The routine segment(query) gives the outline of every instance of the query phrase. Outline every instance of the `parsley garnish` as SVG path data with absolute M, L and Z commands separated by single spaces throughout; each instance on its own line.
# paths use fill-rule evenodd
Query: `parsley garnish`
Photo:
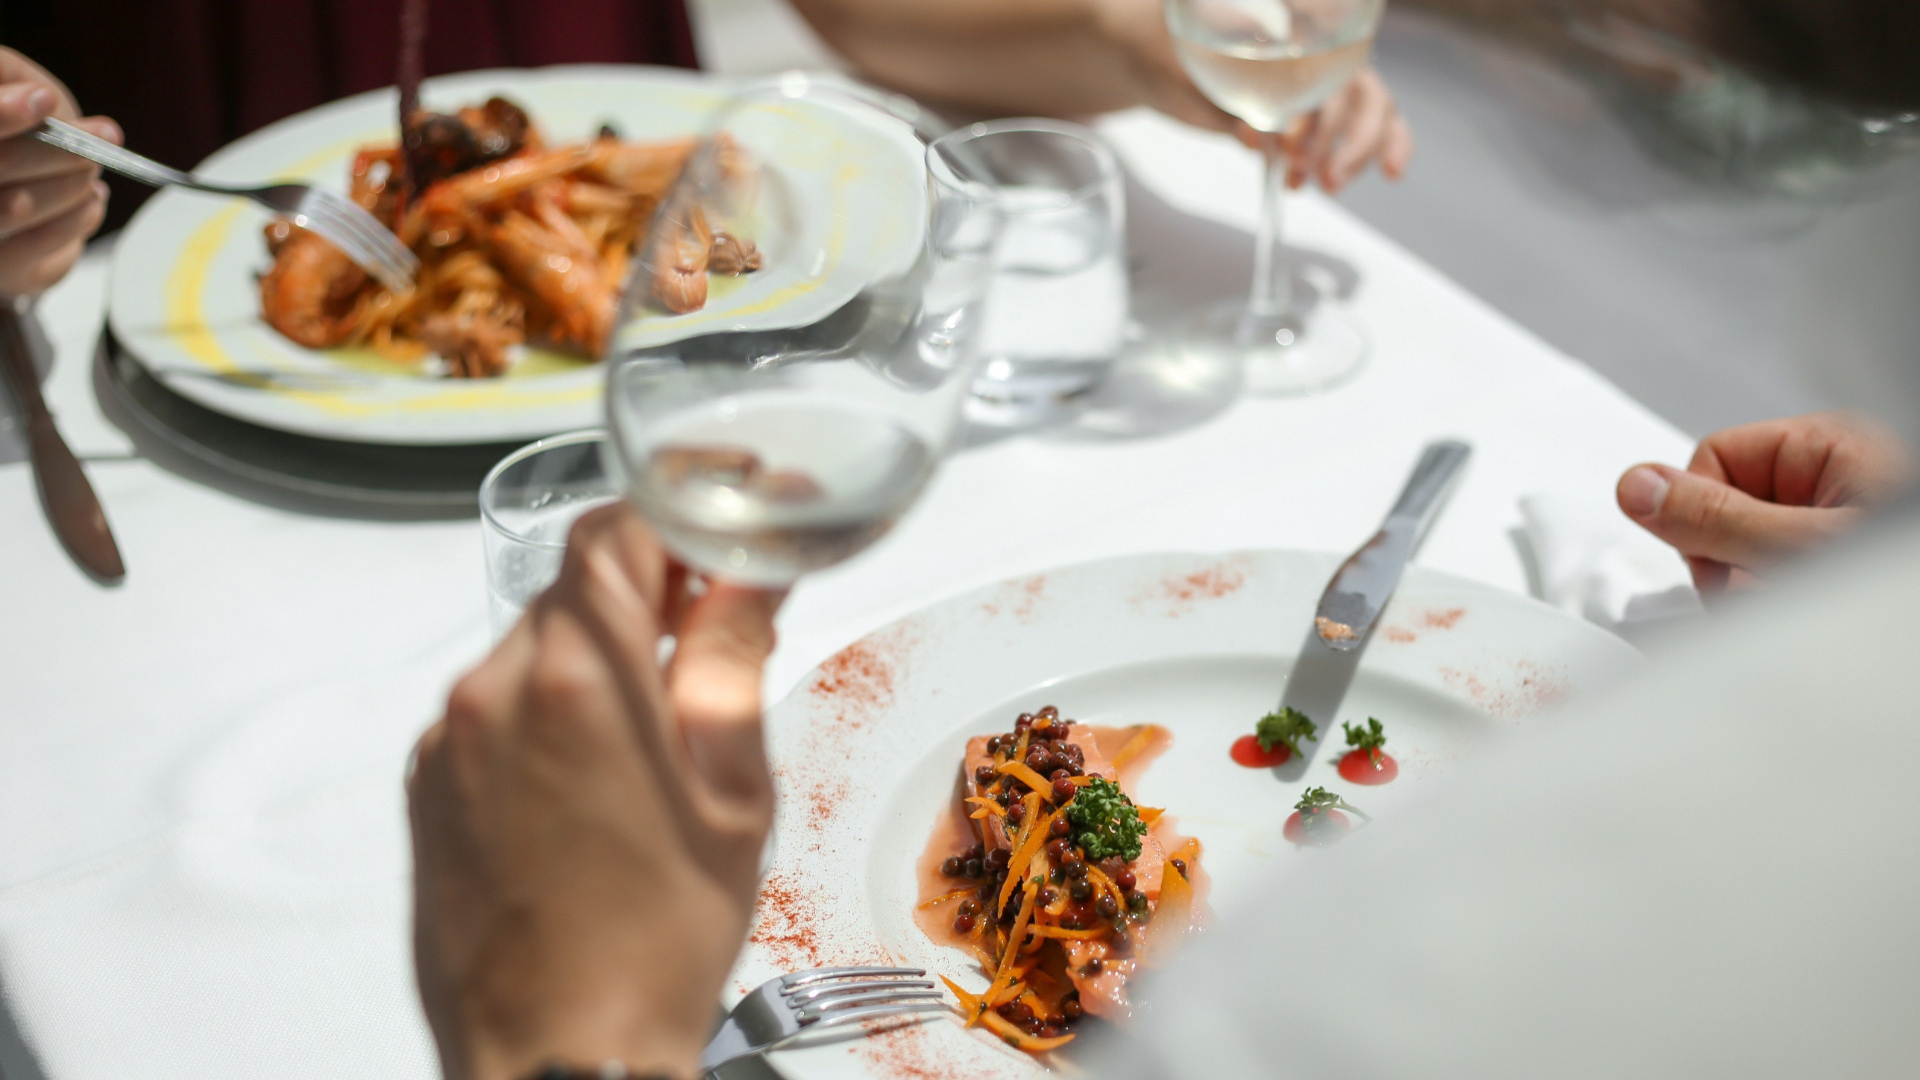
M 1117 784 L 1097 776 L 1078 791 L 1066 808 L 1066 815 L 1072 830 L 1072 841 L 1084 850 L 1085 859 L 1094 862 L 1116 855 L 1129 862 L 1139 857 L 1142 849 L 1140 838 L 1147 830 L 1136 809 Z
M 1331 792 L 1323 787 L 1314 787 L 1306 790 L 1299 801 L 1295 804 L 1295 810 L 1301 814 L 1304 822 L 1310 825 L 1317 820 L 1322 820 L 1329 811 L 1336 810 L 1348 811 L 1370 821 L 1369 816 L 1344 800 L 1341 796 Z
M 1351 747 L 1369 752 L 1370 760 L 1378 765 L 1381 755 L 1381 749 L 1387 741 L 1380 721 L 1370 717 L 1365 728 L 1343 723 L 1347 745 Z
M 1276 745 L 1285 744 L 1294 756 L 1302 756 L 1299 740 L 1317 741 L 1317 728 L 1305 714 L 1291 707 L 1286 707 L 1260 718 L 1256 728 L 1256 737 L 1263 751 L 1271 752 Z

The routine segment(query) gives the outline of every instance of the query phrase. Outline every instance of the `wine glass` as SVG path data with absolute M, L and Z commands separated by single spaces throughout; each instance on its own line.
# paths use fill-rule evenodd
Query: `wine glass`
M 905 103 L 792 74 L 742 93 L 716 112 L 707 134 L 658 209 L 632 276 L 609 378 L 609 424 L 629 497 L 678 557 L 700 571 L 747 585 L 776 588 L 850 557 L 880 539 L 915 502 L 958 432 L 975 370 L 975 339 L 1001 221 L 994 190 L 953 155 L 932 146 Z M 761 265 L 745 275 L 710 275 L 705 303 L 686 311 L 683 270 L 689 257 L 710 250 L 717 268 L 722 235 L 751 242 Z
M 1221 108 L 1261 133 L 1278 134 L 1337 92 L 1366 61 L 1385 0 L 1164 0 L 1165 17 L 1181 64 L 1200 91 Z M 1225 350 L 1242 357 L 1250 391 L 1273 394 L 1303 394 L 1323 389 L 1355 373 L 1366 356 L 1367 342 L 1361 327 L 1323 298 L 1311 308 L 1297 304 L 1281 241 L 1281 212 L 1286 169 L 1277 148 L 1266 152 L 1251 299 L 1203 315 L 1185 345 L 1201 351 Z

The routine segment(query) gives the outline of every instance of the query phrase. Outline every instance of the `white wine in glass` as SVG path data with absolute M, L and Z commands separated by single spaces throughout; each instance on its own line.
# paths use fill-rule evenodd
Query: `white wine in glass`
M 628 496 L 677 556 L 698 571 L 747 585 L 777 588 L 850 558 L 884 536 L 918 499 L 957 435 L 975 372 L 977 330 L 1001 220 L 997 191 L 946 152 L 889 100 L 795 75 L 743 91 L 715 112 L 709 132 L 656 213 L 616 343 L 607 396 L 609 423 Z M 721 234 L 755 241 L 762 259 L 747 280 L 712 284 L 707 306 L 673 314 L 650 289 L 688 258 L 687 236 L 704 269 Z
M 1280 133 L 1341 89 L 1366 62 L 1385 0 L 1165 0 L 1165 15 L 1181 63 L 1198 88 L 1218 106 L 1262 133 Z M 1266 158 L 1251 296 L 1246 303 L 1207 313 L 1189 332 L 1186 348 L 1206 352 L 1228 352 L 1242 359 L 1249 388 L 1261 394 L 1301 394 L 1323 389 L 1355 373 L 1366 356 L 1366 335 L 1326 297 L 1309 309 L 1297 304 L 1281 241 L 1281 215 L 1286 167 L 1277 150 Z

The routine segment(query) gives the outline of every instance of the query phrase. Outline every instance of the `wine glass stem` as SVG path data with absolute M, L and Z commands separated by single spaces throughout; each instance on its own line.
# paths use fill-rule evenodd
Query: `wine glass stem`
M 1262 197 L 1256 245 L 1253 281 L 1249 308 L 1254 315 L 1265 318 L 1280 318 L 1289 314 L 1292 306 L 1291 280 L 1282 246 L 1282 204 L 1287 169 L 1284 157 L 1278 148 L 1270 146 L 1265 153 Z

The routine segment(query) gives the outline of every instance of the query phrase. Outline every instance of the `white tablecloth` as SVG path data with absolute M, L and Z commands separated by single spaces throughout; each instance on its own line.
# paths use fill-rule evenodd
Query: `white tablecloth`
M 17 1030 L 0 1017 L 0 1068 L 9 1079 L 106 1080 L 232 1075 L 427 1078 L 436 1066 L 413 993 L 408 950 L 408 865 L 400 777 L 405 753 L 455 675 L 482 653 L 487 640 L 480 540 L 475 522 L 388 523 L 311 516 L 246 501 L 125 456 L 126 442 L 98 418 L 85 372 L 103 284 L 96 265 L 41 304 L 58 346 L 53 405 L 83 450 L 102 456 L 90 468 L 130 566 L 124 588 L 97 588 L 67 562 L 43 523 L 26 466 L 0 464 L 0 901 L 0 987 Z M 1636 460 L 1684 461 L 1689 446 L 1679 433 L 1582 366 L 1550 349 L 1324 199 L 1306 195 L 1290 203 L 1293 242 L 1338 260 L 1374 342 L 1371 363 L 1357 379 L 1319 398 L 1241 401 L 1193 426 L 1129 441 L 1037 436 L 981 441 L 952 460 L 920 506 L 868 556 L 800 586 L 783 615 L 768 688 L 776 696 L 837 647 L 893 618 L 958 590 L 1037 568 L 1132 551 L 1253 547 L 1351 548 L 1373 528 L 1426 439 L 1462 435 L 1478 449 L 1468 475 L 1420 556 L 1423 564 L 1519 591 L 1529 580 L 1515 537 L 1522 494 L 1602 488 Z M 1103 124 L 1139 182 L 1130 192 L 1138 306 L 1147 316 L 1245 287 L 1256 193 L 1255 160 L 1228 141 L 1183 130 L 1147 114 L 1124 114 Z

